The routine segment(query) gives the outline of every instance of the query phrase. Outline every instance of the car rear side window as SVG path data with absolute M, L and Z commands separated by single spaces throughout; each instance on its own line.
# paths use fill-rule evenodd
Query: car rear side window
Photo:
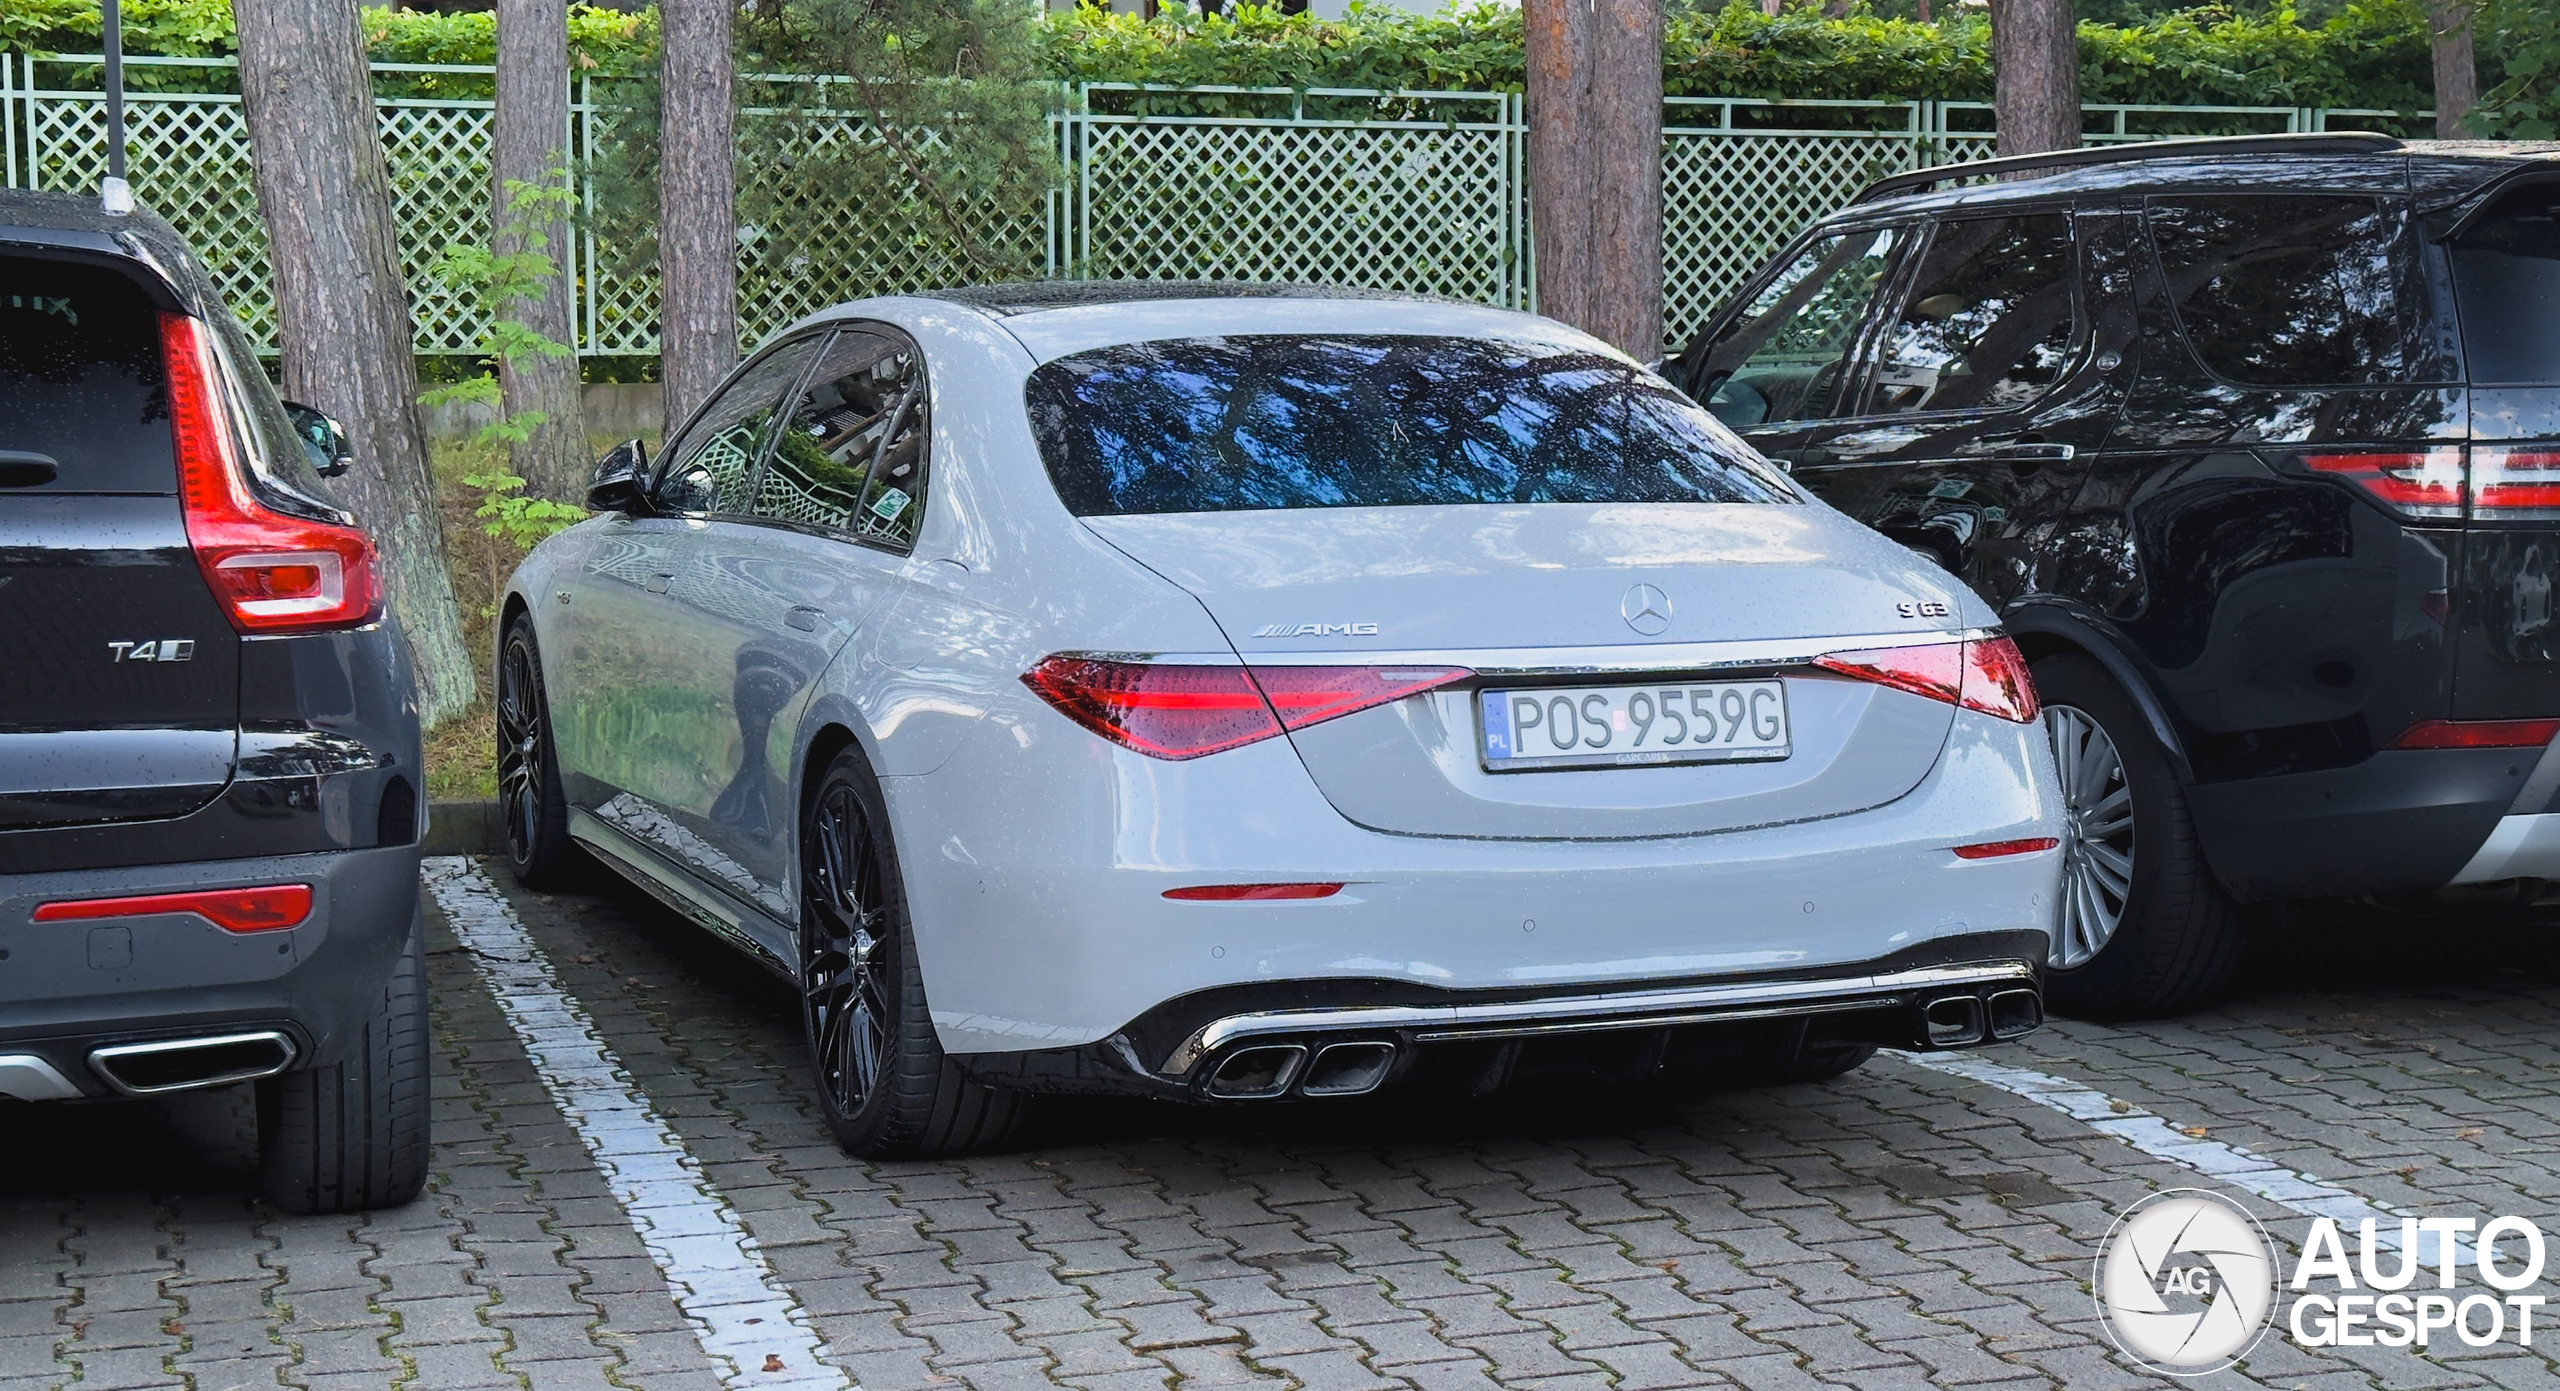
M 2516 190 L 2502 197 L 2452 248 L 2452 264 L 2469 380 L 2482 384 L 2560 384 L 2560 185 L 2542 184 Z
M 170 494 L 175 491 L 174 451 L 167 411 L 157 309 L 136 284 L 111 268 L 50 258 L 0 254 L 0 493 L 28 490 L 82 493 Z
M 849 532 L 867 542 L 902 551 L 913 545 L 920 520 L 929 431 L 926 383 L 918 351 L 909 342 L 880 333 L 846 329 L 832 339 L 777 442 L 757 488 L 753 511 L 758 516 Z
M 1660 378 L 1617 359 L 1573 347 L 1486 338 L 1268 335 L 1180 339 L 1114 346 L 1064 357 L 1036 369 L 1026 386 L 1030 415 L 1051 479 L 1071 512 L 1086 515 L 1488 503 L 1794 502 L 1800 497 L 1781 473 Z
M 2438 363 L 2426 346 L 2426 313 L 2404 201 L 2341 195 L 2254 194 L 2161 198 L 2150 201 L 2148 222 L 2180 323 L 2206 368 L 2229 382 L 2267 386 L 2362 385 L 2431 380 Z

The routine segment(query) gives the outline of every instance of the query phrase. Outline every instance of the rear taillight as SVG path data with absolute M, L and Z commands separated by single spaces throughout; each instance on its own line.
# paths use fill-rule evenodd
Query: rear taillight
M 1024 682 L 1062 713 L 1097 734 L 1143 754 L 1167 760 L 1188 759 L 1244 745 L 1441 686 L 1471 674 L 1466 669 L 1446 667 L 1247 667 L 1148 662 L 1062 654 L 1046 658 L 1023 676 Z
M 2396 750 L 2428 750 L 2543 747 L 2560 734 L 2560 719 L 2498 719 L 2494 720 L 2426 720 L 2410 726 L 2387 747 Z
M 250 634 L 271 634 L 361 625 L 379 615 L 381 604 L 369 539 L 358 529 L 279 514 L 263 506 L 250 491 L 223 420 L 216 369 L 205 333 L 195 319 L 172 311 L 161 318 L 169 409 L 179 469 L 180 493 L 189 542 L 208 584 L 237 631 Z
M 1834 653 L 1815 658 L 1814 666 L 2019 723 L 2033 722 L 2041 712 L 2025 659 L 2012 640 L 2004 636 L 1985 639 Z
M 285 929 L 297 926 L 309 917 L 314 900 L 313 889 L 304 883 L 244 888 L 190 891 L 162 894 L 54 901 L 40 904 L 31 915 L 33 922 L 72 921 L 187 913 L 198 916 L 233 934 Z
M 2387 507 L 2414 518 L 2507 521 L 2560 518 L 2560 448 L 2544 444 L 2529 446 L 2491 445 L 2448 445 L 2410 451 L 2359 451 L 2308 453 L 2297 456 L 2301 465 L 2317 474 L 2347 482 Z
M 2387 506 L 2412 517 L 2459 518 L 2464 513 L 2465 489 L 2463 449 L 2459 446 L 2440 446 L 2418 451 L 2368 451 L 2304 454 L 2299 462 L 2316 473 L 2349 482 Z
M 2560 517 L 2560 448 L 2475 445 L 2471 448 L 2472 515 L 2483 520 L 2518 520 Z

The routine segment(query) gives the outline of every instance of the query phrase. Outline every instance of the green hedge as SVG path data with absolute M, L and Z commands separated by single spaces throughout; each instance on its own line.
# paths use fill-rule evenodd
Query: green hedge
M 1332 22 L 1245 5 L 1232 16 L 1170 16 L 1148 21 L 1091 8 L 1041 19 L 1039 49 L 1051 75 L 1068 80 L 1202 84 L 1518 90 L 1522 82 L 1521 23 L 1517 8 L 1481 4 L 1428 17 L 1377 9 Z M 2080 25 L 2084 97 L 2092 102 L 2422 108 L 2432 103 L 2424 11 L 2418 0 L 2351 0 L 2335 16 L 2312 28 L 2284 8 L 2259 19 L 2207 7 L 2141 26 Z M 1991 91 L 1987 25 L 1973 11 L 1934 25 L 1855 14 L 1835 21 L 1802 4 L 1773 19 L 1739 0 L 1721 9 L 1676 8 L 1666 29 L 1665 88 L 1673 95 L 1988 100 Z M 489 62 L 494 32 L 491 14 L 367 10 L 366 21 L 377 60 L 422 63 Z M 133 52 L 218 56 L 233 49 L 228 0 L 126 0 L 127 41 Z M 573 65 L 605 76 L 645 71 L 655 37 L 654 17 L 581 7 L 571 11 Z M 0 0 L 0 47 L 56 51 L 93 49 L 97 39 L 96 0 Z M 2527 30 L 2549 12 L 2550 0 L 2493 0 L 2483 26 L 2484 90 L 2509 79 L 2499 59 L 2500 14 L 2512 10 Z M 2544 69 L 2505 100 L 2532 112 L 2538 93 L 2547 110 L 2550 74 Z M 397 84 L 407 90 L 458 95 L 486 85 L 426 79 Z

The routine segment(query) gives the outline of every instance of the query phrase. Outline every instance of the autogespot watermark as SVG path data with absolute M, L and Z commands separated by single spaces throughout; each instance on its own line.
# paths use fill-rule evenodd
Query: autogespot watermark
M 2520 1293 L 2539 1282 L 2546 1265 L 2545 1235 L 2534 1222 L 2519 1217 L 2366 1219 L 2350 1238 L 2331 1217 L 2314 1218 L 2288 1280 L 2282 1277 L 2279 1252 L 2256 1217 L 2239 1203 L 2203 1189 L 2171 1189 L 2145 1197 L 2121 1215 L 2100 1246 L 2091 1284 L 2101 1320 L 2128 1360 L 2170 1377 L 2219 1372 L 2243 1359 L 2273 1325 L 2280 1293 L 2294 1296 L 2282 1326 L 2298 1346 L 2423 1347 L 2448 1336 L 2477 1349 L 2511 1338 L 2529 1348 L 2545 1295 Z

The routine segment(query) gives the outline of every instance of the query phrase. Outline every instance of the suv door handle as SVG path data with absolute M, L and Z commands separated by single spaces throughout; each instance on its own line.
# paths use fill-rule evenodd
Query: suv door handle
M 824 611 L 813 606 L 799 605 L 788 610 L 784 617 L 786 625 L 799 631 L 815 632 L 819 623 L 825 616 Z
M 653 572 L 645 584 L 646 591 L 663 595 L 668 592 L 673 578 L 675 577 L 674 572 Z

